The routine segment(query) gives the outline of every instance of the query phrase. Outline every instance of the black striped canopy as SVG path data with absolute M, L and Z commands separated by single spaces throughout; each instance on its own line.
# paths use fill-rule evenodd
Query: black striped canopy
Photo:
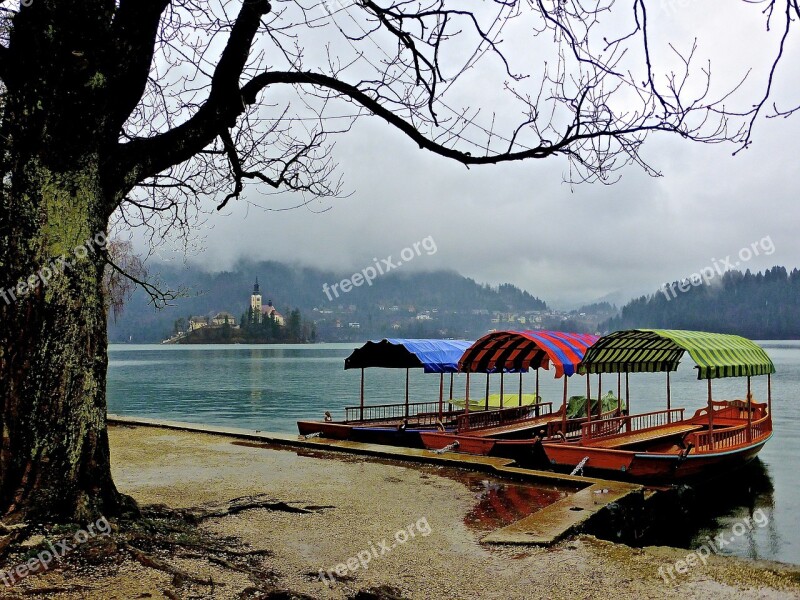
M 649 372 L 676 371 L 684 352 L 688 352 L 697 365 L 699 379 L 710 379 L 726 377 L 754 376 L 775 373 L 774 365 L 764 350 L 749 339 L 734 335 L 696 331 L 649 329 L 636 329 L 615 332 L 602 337 L 588 349 L 579 367 L 579 373 Z

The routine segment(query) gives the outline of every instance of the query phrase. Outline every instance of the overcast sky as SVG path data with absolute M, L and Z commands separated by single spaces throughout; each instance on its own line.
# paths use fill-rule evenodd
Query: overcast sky
M 696 144 L 666 135 L 650 137 L 642 154 L 664 175 L 653 179 L 634 166 L 624 169 L 622 180 L 611 187 L 599 184 L 571 187 L 563 182 L 567 160 L 556 158 L 506 165 L 467 168 L 426 152 L 376 118 L 362 119 L 348 135 L 338 137 L 335 153 L 351 196 L 285 212 L 265 212 L 240 201 L 213 215 L 201 232 L 206 250 L 190 259 L 211 270 L 224 269 L 240 257 L 288 261 L 325 268 L 361 270 L 376 258 L 397 257 L 402 249 L 430 236 L 438 249 L 432 254 L 423 253 L 401 269 L 454 269 L 483 283 L 511 282 L 556 305 L 591 301 L 616 292 L 627 296 L 656 290 L 663 282 L 679 279 L 731 257 L 729 262 L 755 271 L 778 264 L 791 268 L 800 265 L 797 196 L 797 164 L 800 147 L 800 114 L 792 119 L 760 119 L 752 148 L 732 157 L 733 146 Z M 711 58 L 717 83 L 722 75 L 730 82 L 743 74 L 748 59 L 754 67 L 753 83 L 764 83 L 767 51 L 776 48 L 777 38 L 763 35 L 764 23 L 752 6 L 744 13 L 733 10 L 722 16 L 696 2 L 680 1 L 650 10 L 671 27 L 660 34 L 687 44 L 695 34 L 700 39 L 699 55 Z M 785 104 L 800 102 L 795 75 L 799 45 L 792 43 L 779 76 L 775 99 Z M 298 199 L 250 194 L 252 202 L 280 208 L 295 203 Z

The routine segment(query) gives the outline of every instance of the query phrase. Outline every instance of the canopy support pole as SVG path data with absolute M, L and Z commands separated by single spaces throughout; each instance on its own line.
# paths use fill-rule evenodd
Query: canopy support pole
M 360 420 L 364 421 L 364 398 L 365 376 L 365 371 L 363 367 L 361 370 L 360 393 Z
M 452 411 L 453 409 L 452 401 L 453 397 L 454 383 L 454 373 L 450 373 L 449 397 L 450 402 L 448 404 L 448 411 Z
M 586 405 L 587 423 L 591 423 L 591 392 L 590 377 L 590 373 L 587 372 L 586 387 L 586 394 L 587 398 L 586 401 Z
M 621 416 L 621 373 L 618 372 L 617 401 L 617 416 Z
M 631 413 L 630 407 L 629 384 L 629 374 L 626 370 L 625 375 L 626 375 L 625 380 L 625 388 L 626 408 L 626 412 L 629 416 Z
M 708 378 L 707 382 L 708 392 L 708 406 L 709 438 L 709 446 L 712 451 L 714 449 L 713 426 L 713 416 L 712 393 L 712 387 L 711 378 Z
M 602 373 L 598 373 L 598 394 L 597 398 L 598 402 L 598 417 L 603 413 L 602 406 Z
M 469 414 L 469 392 L 470 374 L 471 373 L 467 372 L 466 377 L 465 401 L 465 414 Z
M 485 400 L 485 406 L 484 408 L 487 412 L 489 409 L 489 374 L 487 371 L 486 377 L 486 381 Z
M 668 412 L 667 417 L 668 423 L 671 423 L 671 394 L 670 377 L 670 373 L 668 370 L 666 373 L 666 390 L 667 410 Z
M 443 395 L 444 383 L 443 379 L 444 373 L 440 373 L 439 397 L 439 420 L 441 421 L 443 414 Z
M 747 409 L 748 413 L 747 432 L 747 441 L 752 443 L 752 406 L 751 401 L 752 397 L 751 392 L 751 377 L 747 375 Z
M 521 408 L 523 401 L 523 386 L 522 375 L 523 375 L 522 371 L 520 371 L 519 376 L 519 405 Z
M 406 373 L 405 398 L 405 418 L 407 419 L 409 416 L 409 373 L 410 369 L 406 368 Z
M 504 373 L 501 369 L 500 378 L 500 408 L 502 409 L 504 405 Z
M 536 404 L 535 412 L 535 416 L 538 417 L 539 415 L 539 407 L 538 405 L 540 401 L 539 391 L 540 393 L 539 384 L 539 370 L 537 367 L 536 371 L 535 388 L 535 406 Z
M 771 374 L 767 374 L 768 380 L 768 411 L 770 415 L 770 420 L 771 418 L 771 403 L 772 399 L 771 394 Z
M 567 404 L 568 390 L 567 392 L 568 384 L 568 377 L 564 374 L 563 396 L 562 403 L 562 433 L 564 436 L 564 442 L 566 442 L 567 430 Z

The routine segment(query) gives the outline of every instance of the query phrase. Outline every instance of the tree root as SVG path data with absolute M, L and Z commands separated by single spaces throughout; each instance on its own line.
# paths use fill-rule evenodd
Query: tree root
M 262 558 L 273 555 L 270 550 L 248 548 L 238 538 L 212 533 L 197 525 L 208 519 L 235 515 L 244 511 L 261 509 L 303 514 L 308 514 L 331 508 L 327 506 L 305 505 L 301 502 L 284 502 L 262 494 L 232 499 L 226 502 L 183 509 L 173 509 L 163 505 L 151 505 L 113 520 L 113 534 L 99 552 L 89 553 L 90 544 L 86 544 L 86 550 L 76 551 L 64 557 L 63 566 L 107 563 L 119 566 L 123 558 L 137 562 L 146 568 L 165 573 L 171 577 L 171 583 L 161 592 L 168 598 L 181 600 L 189 588 L 180 589 L 190 585 L 203 586 L 214 596 L 216 587 L 224 586 L 225 582 L 219 580 L 223 573 L 235 573 L 248 579 L 251 584 L 237 595 L 243 600 L 311 600 L 310 596 L 277 587 L 279 575 L 264 566 Z M 31 534 L 31 527 L 24 524 L 5 526 L 0 522 L 0 548 L 9 548 Z M 25 596 L 71 592 L 81 595 L 90 587 L 70 586 L 21 590 L 15 590 L 19 595 L 0 597 L 19 600 Z M 195 560 L 218 570 L 214 576 L 199 577 L 174 564 L 170 557 Z M 395 598 L 387 595 L 386 600 Z M 381 596 L 364 596 L 370 598 Z
M 143 566 L 161 571 L 173 576 L 173 584 L 179 587 L 185 582 L 189 582 L 206 586 L 210 586 L 213 590 L 215 586 L 224 586 L 225 584 L 221 582 L 215 582 L 210 576 L 208 580 L 194 576 L 168 563 L 149 553 L 129 544 L 125 544 L 122 548 L 129 552 L 132 557 Z
M 319 510 L 316 506 L 311 509 L 294 506 L 283 501 L 278 501 L 265 495 L 258 495 L 233 499 L 223 504 L 207 507 L 198 507 L 185 511 L 188 518 L 198 522 L 212 518 L 217 518 L 237 514 L 246 510 L 263 509 L 300 514 L 307 514 Z

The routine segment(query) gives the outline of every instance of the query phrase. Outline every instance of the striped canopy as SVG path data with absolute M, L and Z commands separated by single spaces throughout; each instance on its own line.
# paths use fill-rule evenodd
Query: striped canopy
M 763 375 L 776 372 L 773 363 L 761 347 L 748 339 L 734 335 L 695 331 L 648 329 L 617 331 L 602 337 L 587 351 L 578 369 L 582 373 L 649 372 L 676 371 L 684 352 L 688 352 L 697 365 L 699 379 Z
M 422 368 L 427 373 L 450 373 L 458 371 L 458 360 L 472 342 L 459 340 L 417 339 L 384 339 L 380 341 L 369 341 L 345 359 L 345 369 L 377 367 L 388 368 Z
M 464 354 L 459 361 L 459 370 L 467 372 L 523 372 L 531 368 L 549 369 L 551 363 L 555 368 L 555 377 L 570 376 L 574 373 L 587 348 L 599 339 L 595 335 L 549 331 L 499 331 L 488 334 L 476 341 Z

